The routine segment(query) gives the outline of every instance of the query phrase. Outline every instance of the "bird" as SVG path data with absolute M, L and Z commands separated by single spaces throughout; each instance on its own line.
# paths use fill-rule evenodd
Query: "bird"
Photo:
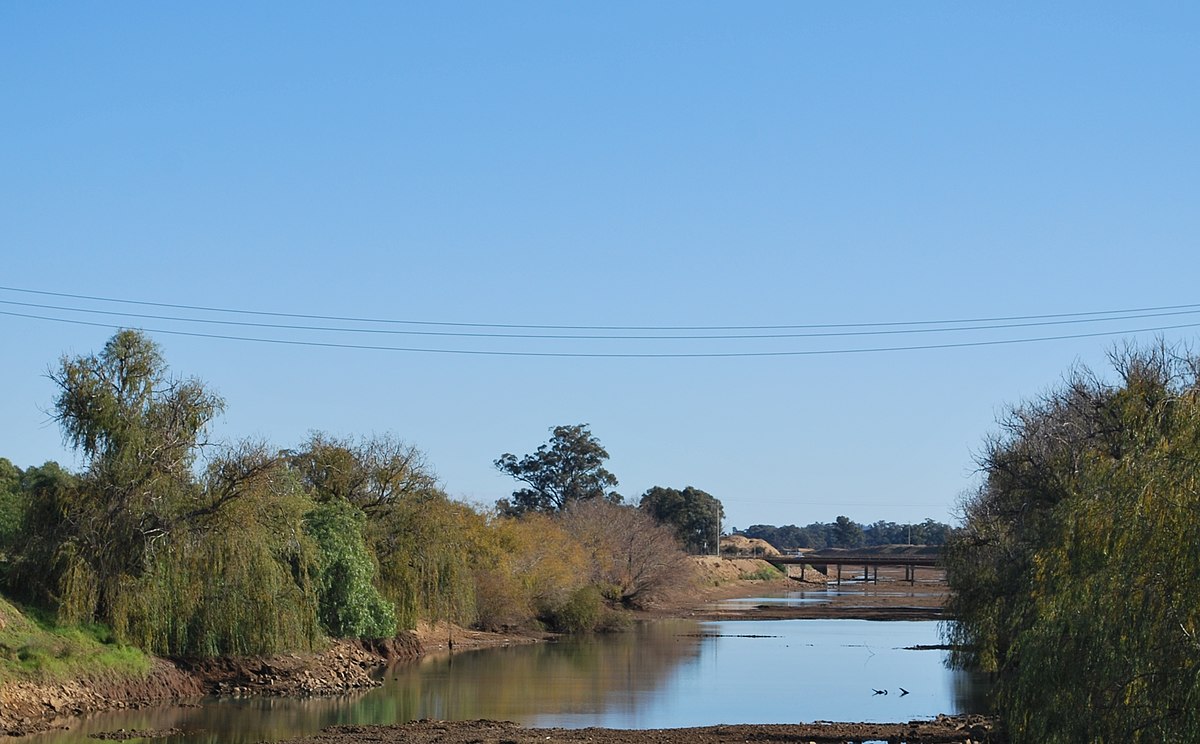
M 904 688 L 902 687 L 899 688 L 902 697 L 911 693 Z

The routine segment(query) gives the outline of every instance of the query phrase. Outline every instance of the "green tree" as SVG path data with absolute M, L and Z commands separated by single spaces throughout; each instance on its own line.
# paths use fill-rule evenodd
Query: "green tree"
M 1200 389 L 1197 379 L 1200 362 L 1161 346 L 1147 350 L 1126 349 L 1112 355 L 1119 382 L 1107 382 L 1088 370 L 1076 371 L 1063 387 L 1009 412 L 982 457 L 984 483 L 964 504 L 965 526 L 949 540 L 943 553 L 953 591 L 949 609 L 958 620 L 947 630 L 959 650 L 954 659 L 995 673 L 995 702 L 1015 742 L 1064 742 L 1087 741 L 1180 742 L 1200 740 L 1200 577 L 1196 570 L 1200 537 Z
M 307 530 L 315 539 L 319 547 L 315 585 L 319 599 L 319 615 L 323 626 L 332 636 L 378 638 L 394 636 L 396 624 L 394 608 L 385 601 L 373 584 L 376 569 L 363 537 L 366 520 L 361 511 L 344 500 L 328 500 L 308 514 L 305 521 Z
M 673 529 L 681 544 L 690 552 L 696 554 L 716 553 L 723 516 L 723 508 L 719 500 L 704 491 L 688 486 L 681 490 L 656 486 L 647 490 L 640 499 L 639 508 Z
M 838 516 L 833 526 L 833 532 L 834 538 L 833 543 L 836 547 L 847 548 L 855 548 L 862 547 L 865 543 L 865 534 L 863 528 L 857 523 L 844 516 Z
M 223 401 L 196 380 L 170 378 L 158 345 L 138 331 L 117 332 L 99 355 L 65 358 L 50 375 L 58 390 L 53 414 L 63 430 L 65 439 L 82 453 L 87 467 L 63 511 L 58 555 L 66 607 L 75 620 L 109 619 L 123 580 L 143 575 L 154 547 L 168 535 L 181 506 L 198 495 L 192 468 L 207 425 L 223 407 Z
M 0 457 L 0 560 L 3 559 L 18 534 L 25 510 L 26 499 L 22 487 L 23 472 L 7 459 Z
M 532 511 L 559 512 L 576 502 L 601 499 L 616 503 L 621 502 L 621 496 L 610 489 L 617 485 L 617 478 L 602 466 L 610 455 L 588 429 L 586 424 L 553 427 L 550 443 L 539 446 L 536 452 L 519 458 L 507 452 L 494 462 L 495 467 L 528 486 L 513 492 L 511 499 L 498 500 L 497 507 L 503 514 L 518 515 Z

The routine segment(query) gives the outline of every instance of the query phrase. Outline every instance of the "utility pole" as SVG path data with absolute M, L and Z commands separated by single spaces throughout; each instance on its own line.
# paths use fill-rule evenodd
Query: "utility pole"
M 714 500 L 714 505 L 715 543 L 715 555 L 720 556 L 720 536 L 721 532 L 720 515 L 721 508 L 719 503 Z

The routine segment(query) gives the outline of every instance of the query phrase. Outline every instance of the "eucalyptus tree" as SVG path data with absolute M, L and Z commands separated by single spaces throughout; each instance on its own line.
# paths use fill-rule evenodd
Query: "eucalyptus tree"
M 516 516 L 532 511 L 551 513 L 562 511 L 574 502 L 601 499 L 618 504 L 623 498 L 611 489 L 618 484 L 617 478 L 603 466 L 609 454 L 585 424 L 553 427 L 551 441 L 538 447 L 536 451 L 519 458 L 508 452 L 493 462 L 495 467 L 526 486 L 513 492 L 511 499 L 502 499 L 496 503 L 500 513 Z

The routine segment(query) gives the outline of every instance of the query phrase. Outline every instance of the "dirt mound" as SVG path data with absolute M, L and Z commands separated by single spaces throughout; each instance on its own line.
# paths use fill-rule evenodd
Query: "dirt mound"
M 722 554 L 779 556 L 781 552 L 764 540 L 756 538 L 748 538 L 742 535 L 723 536 L 720 541 L 720 550 Z
M 769 574 L 773 569 L 770 564 L 760 559 L 748 558 L 723 558 L 715 556 L 693 556 L 692 558 L 703 583 L 712 585 L 734 581 L 758 578 Z

